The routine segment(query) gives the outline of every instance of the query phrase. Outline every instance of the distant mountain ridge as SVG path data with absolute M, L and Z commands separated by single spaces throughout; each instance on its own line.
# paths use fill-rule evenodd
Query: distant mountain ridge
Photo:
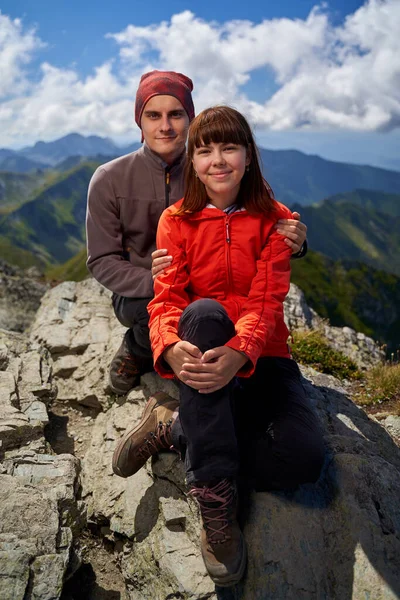
M 293 150 L 267 150 L 261 147 L 260 152 L 264 175 L 272 187 L 276 198 L 288 206 L 295 204 L 306 205 L 313 204 L 333 195 L 358 189 L 373 190 L 386 193 L 400 193 L 400 172 L 387 170 L 374 167 L 336 162 L 327 160 L 315 155 L 307 155 L 301 152 Z
M 294 204 L 307 205 L 316 203 L 327 197 L 357 189 L 364 189 L 380 191 L 386 193 L 400 193 L 400 172 L 375 167 L 343 163 L 327 160 L 315 155 L 308 155 L 295 150 L 271 150 L 260 148 L 260 152 L 264 175 L 271 185 L 277 199 L 289 206 Z M 0 170 L 12 170 L 18 172 L 27 172 L 37 169 L 49 169 L 64 170 L 80 163 L 85 159 L 90 160 L 100 158 L 104 162 L 116 157 L 133 151 L 141 146 L 135 143 L 125 147 L 117 147 L 111 139 L 98 136 L 85 136 L 73 133 L 52 142 L 37 142 L 34 146 L 25 148 L 19 151 L 0 149 Z
M 96 167 L 108 158 L 101 156 L 98 160 L 81 162 L 83 158 L 76 156 L 64 160 L 59 171 L 47 171 L 45 175 L 0 174 L 0 237 L 7 242 L 8 261 L 13 263 L 11 255 L 15 254 L 15 264 L 19 265 L 18 248 L 31 252 L 45 265 L 65 262 L 84 246 L 84 222 L 88 184 Z M 307 224 L 310 247 L 335 260 L 342 259 L 357 260 L 400 275 L 400 195 L 367 190 L 358 191 L 338 194 L 312 206 L 293 205 L 302 215 L 302 220 Z M 297 173 L 293 183 L 284 177 L 280 181 L 285 183 L 286 189 L 295 198 L 301 174 Z M 301 176 L 304 186 L 312 184 L 312 174 L 303 169 Z M 13 205 L 23 194 L 23 182 L 26 190 L 25 204 L 12 210 Z M 36 194 L 32 195 L 34 186 L 41 180 L 42 185 L 37 188 Z M 280 165 L 281 173 L 288 169 L 285 161 Z M 1 217 L 1 206 L 7 207 L 7 214 Z M 276 181 L 269 178 L 273 186 L 277 189 Z M 399 178 L 400 190 L 400 173 L 392 173 Z M 338 165 L 345 168 L 350 165 Z M 2 181 L 4 186 L 1 196 Z M 279 200 L 286 200 L 278 195 Z M 271 161 L 270 170 L 274 166 Z
M 111 139 L 93 135 L 88 137 L 77 133 L 72 133 L 51 142 L 38 141 L 34 146 L 26 147 L 17 151 L 4 148 L 0 150 L 0 170 L 14 170 L 18 172 L 26 172 L 38 168 L 49 168 L 54 167 L 59 163 L 72 156 L 90 157 L 100 155 L 107 157 L 114 157 L 129 153 L 138 148 L 141 144 L 135 143 L 122 147 L 116 145 Z

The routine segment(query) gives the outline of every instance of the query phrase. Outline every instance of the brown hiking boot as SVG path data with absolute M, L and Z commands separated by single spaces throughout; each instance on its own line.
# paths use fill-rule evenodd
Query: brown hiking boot
M 148 458 L 162 450 L 172 449 L 171 428 L 176 418 L 174 414 L 179 405 L 179 401 L 162 392 L 158 392 L 148 400 L 140 423 L 133 429 L 126 432 L 119 442 L 113 454 L 112 467 L 115 474 L 126 478 L 136 473 L 146 462 Z
M 223 587 L 229 587 L 239 582 L 243 575 L 246 565 L 247 555 L 245 542 L 237 521 L 237 492 L 236 485 L 227 479 L 223 479 L 211 487 L 193 487 L 189 493 L 197 499 L 199 503 L 203 524 L 201 535 L 201 549 L 204 562 L 209 575 L 216 585 Z
M 109 379 L 109 386 L 114 393 L 121 395 L 128 393 L 132 388 L 139 384 L 142 368 L 143 359 L 139 359 L 133 355 L 130 351 L 127 338 L 129 334 L 129 329 L 125 334 L 122 342 L 119 348 L 113 358 L 110 366 Z

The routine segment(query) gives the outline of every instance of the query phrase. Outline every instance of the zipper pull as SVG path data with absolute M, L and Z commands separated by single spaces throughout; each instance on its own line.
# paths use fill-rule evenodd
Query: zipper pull
M 166 173 L 166 185 L 169 186 L 170 182 L 170 173 L 168 170 Z
M 226 240 L 228 244 L 230 244 L 230 240 L 229 227 L 229 222 L 230 221 L 226 220 Z

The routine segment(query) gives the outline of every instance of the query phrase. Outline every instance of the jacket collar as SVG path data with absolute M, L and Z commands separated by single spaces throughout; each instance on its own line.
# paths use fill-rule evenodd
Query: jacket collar
M 142 148 L 143 156 L 148 160 L 152 162 L 154 166 L 160 168 L 164 171 L 169 167 L 171 172 L 173 172 L 178 169 L 184 166 L 186 161 L 186 148 L 182 153 L 175 161 L 172 165 L 168 165 L 162 158 L 152 151 L 144 141 Z
M 204 209 L 195 213 L 188 215 L 182 216 L 183 219 L 197 220 L 210 219 L 232 218 L 233 216 L 240 215 L 247 215 L 249 214 L 247 210 L 240 210 L 233 213 L 229 214 L 215 207 L 209 208 L 205 207 Z M 181 200 L 178 205 L 181 206 Z

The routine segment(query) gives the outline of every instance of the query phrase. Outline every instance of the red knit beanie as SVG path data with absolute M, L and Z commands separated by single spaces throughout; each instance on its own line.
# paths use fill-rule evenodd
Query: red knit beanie
M 135 110 L 135 120 L 140 129 L 141 127 L 141 119 L 144 108 L 147 102 L 153 97 L 159 95 L 171 95 L 178 99 L 187 113 L 190 121 L 194 119 L 194 107 L 191 93 L 193 89 L 193 83 L 191 79 L 183 74 L 171 71 L 159 71 L 155 70 L 142 75 L 136 95 Z

